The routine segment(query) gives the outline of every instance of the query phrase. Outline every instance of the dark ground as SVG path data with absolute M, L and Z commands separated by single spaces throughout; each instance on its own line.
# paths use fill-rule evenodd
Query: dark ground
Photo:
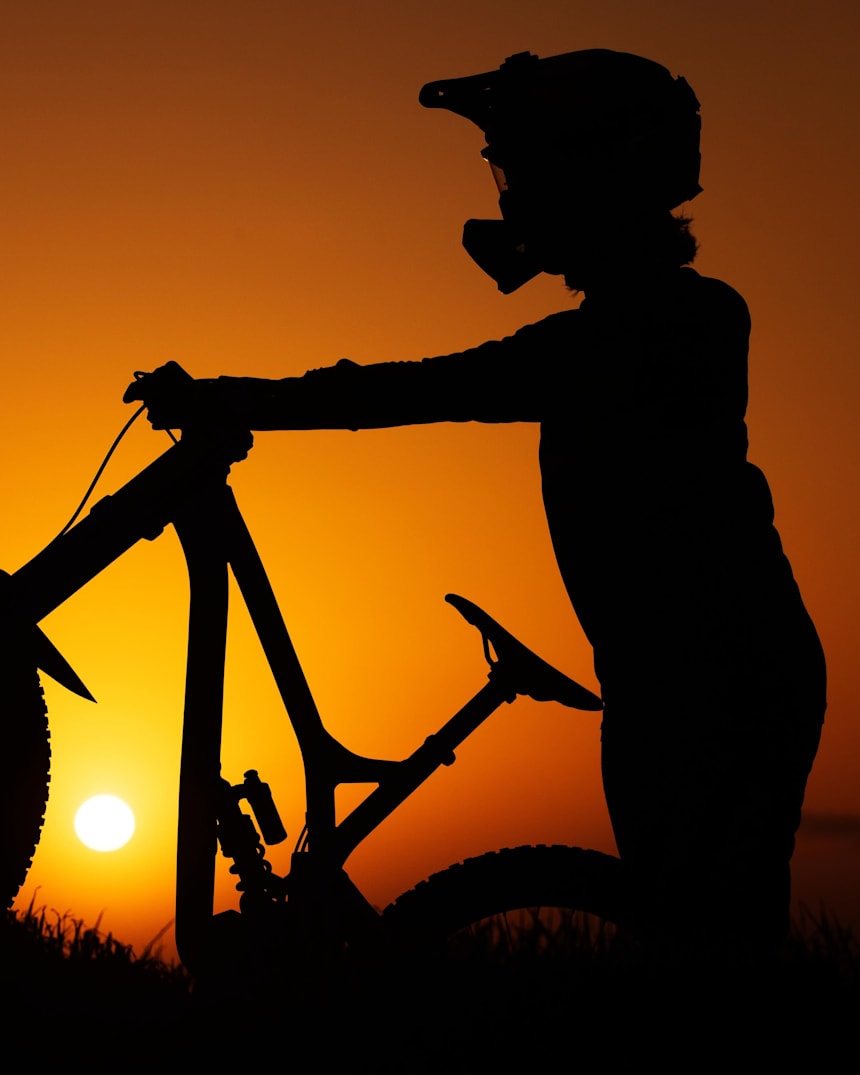
M 855 1049 L 860 1020 L 860 947 L 851 934 L 829 920 L 808 921 L 780 956 L 765 966 L 658 965 L 611 939 L 566 933 L 564 923 L 549 933 L 527 925 L 512 945 L 509 928 L 487 930 L 476 941 L 436 956 L 306 969 L 299 983 L 283 973 L 265 983 L 194 984 L 182 971 L 146 954 L 137 958 L 130 949 L 70 919 L 52 923 L 45 914 L 16 919 L 10 913 L 0 934 L 2 1025 L 7 1055 L 26 1056 L 30 1066 L 81 1059 L 92 1069 L 135 1067 L 135 1057 L 148 1064 L 215 1059 L 223 1063 L 270 1065 L 270 1055 L 301 1070 L 344 1063 L 357 1072 L 474 1073 L 523 1067 L 531 1072 L 612 1069 L 631 1063 L 659 1063 L 662 1070 L 694 1072 L 786 1062 L 794 1069 L 809 1063 L 817 1072 L 843 1070 Z

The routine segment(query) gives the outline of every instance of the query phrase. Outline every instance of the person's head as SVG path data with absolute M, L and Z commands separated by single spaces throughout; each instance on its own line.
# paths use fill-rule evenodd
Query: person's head
M 541 271 L 563 274 L 571 286 L 585 286 L 581 277 L 600 263 L 626 255 L 679 265 L 691 260 L 696 246 L 684 223 L 671 216 L 671 210 L 699 193 L 699 104 L 689 86 L 660 65 L 638 56 L 604 50 L 585 50 L 542 59 L 525 52 L 511 57 L 497 71 L 427 84 L 418 98 L 424 106 L 446 108 L 473 121 L 483 130 L 487 141 L 483 154 L 490 164 L 499 190 L 503 221 L 468 221 L 463 245 L 507 294 Z

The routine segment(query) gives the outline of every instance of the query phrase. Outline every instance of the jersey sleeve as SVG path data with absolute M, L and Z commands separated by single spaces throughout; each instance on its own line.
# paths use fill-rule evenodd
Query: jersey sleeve
M 442 422 L 540 422 L 543 416 L 549 387 L 544 372 L 548 361 L 542 323 L 524 328 L 512 336 L 457 353 L 410 362 L 389 362 L 362 366 L 345 358 L 333 366 L 310 371 L 301 377 L 276 380 L 225 377 L 200 383 L 203 393 L 211 393 L 221 410 L 227 410 L 243 425 L 256 430 L 295 429 L 362 429 Z

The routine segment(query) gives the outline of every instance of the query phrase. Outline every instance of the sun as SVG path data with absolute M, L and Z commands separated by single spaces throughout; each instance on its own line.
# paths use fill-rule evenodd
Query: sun
M 79 808 L 75 816 L 74 827 L 78 838 L 88 847 L 97 851 L 114 851 L 125 845 L 134 833 L 135 827 L 134 815 L 130 807 L 120 798 L 110 795 L 98 795 L 88 799 Z

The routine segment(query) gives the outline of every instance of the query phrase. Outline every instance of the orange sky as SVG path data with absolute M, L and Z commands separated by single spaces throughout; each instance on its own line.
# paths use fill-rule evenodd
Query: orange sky
M 703 194 L 691 205 L 702 250 L 696 266 L 735 285 L 752 309 L 751 456 L 769 474 L 784 542 L 828 653 L 832 701 L 796 858 L 797 896 L 860 921 L 856 611 L 860 597 L 856 329 L 858 157 L 857 15 L 854 3 L 726 3 L 540 2 L 401 2 L 317 3 L 312 13 L 269 0 L 33 3 L 3 6 L 0 37 L 3 370 L 1 491 L 7 518 L 0 555 L 7 571 L 28 560 L 64 523 L 128 411 L 119 400 L 132 372 L 176 358 L 193 374 L 289 375 L 348 356 L 360 362 L 451 352 L 503 335 L 571 302 L 559 282 L 545 277 L 504 299 L 459 248 L 462 221 L 496 212 L 477 128 L 448 114 L 422 111 L 416 97 L 423 81 L 491 69 L 512 52 L 604 47 L 643 53 L 687 77 L 703 104 Z M 557 575 L 540 503 L 534 427 L 443 426 L 374 433 L 265 433 L 232 482 L 260 547 L 326 723 L 354 749 L 398 757 L 412 749 L 482 683 L 479 639 L 441 599 L 451 589 L 477 601 L 546 657 L 593 687 L 590 657 Z M 187 588 L 177 541 L 172 534 L 135 550 L 49 618 L 44 625 L 100 701 L 93 707 L 47 684 L 55 753 L 52 797 L 43 839 L 23 897 L 83 916 L 140 946 L 170 919 Z M 354 857 L 352 875 L 380 905 L 449 861 L 505 843 L 568 842 L 613 849 L 598 778 L 598 717 L 520 702 L 500 713 Z M 245 621 L 236 614 L 228 678 L 227 776 L 255 766 L 272 785 L 293 838 L 301 825 L 301 789 L 295 748 Z M 125 850 L 104 856 L 83 849 L 71 829 L 76 805 L 98 791 L 124 796 L 137 812 L 138 833 Z M 108 492 L 167 445 L 141 424 L 105 479 Z

